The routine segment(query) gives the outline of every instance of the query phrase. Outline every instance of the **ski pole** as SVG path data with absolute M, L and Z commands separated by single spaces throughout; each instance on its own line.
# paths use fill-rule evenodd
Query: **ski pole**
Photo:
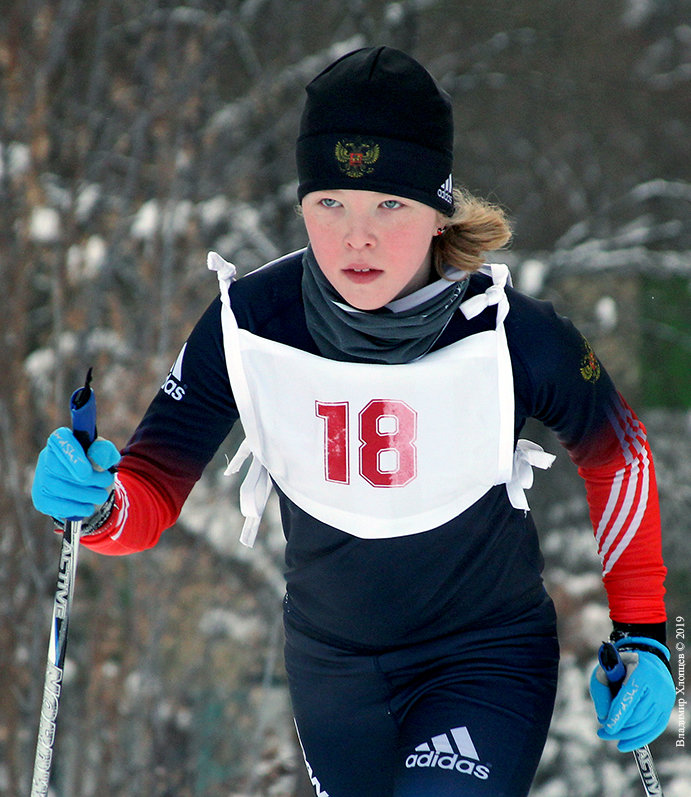
M 56 592 L 54 599 L 48 652 L 31 790 L 31 797 L 44 797 L 48 794 L 56 730 L 56 722 L 63 679 L 67 637 L 76 574 L 82 518 L 67 518 L 63 534 Z M 72 394 L 70 404 L 73 432 L 85 452 L 96 436 L 96 407 L 95 396 L 91 388 L 92 369 L 89 368 L 84 386 Z
M 606 675 L 612 696 L 617 694 L 627 673 L 619 653 L 612 643 L 606 642 L 600 648 L 598 655 L 599 662 Z M 647 744 L 632 751 L 647 797 L 664 797 L 661 784 L 656 770 L 651 752 Z

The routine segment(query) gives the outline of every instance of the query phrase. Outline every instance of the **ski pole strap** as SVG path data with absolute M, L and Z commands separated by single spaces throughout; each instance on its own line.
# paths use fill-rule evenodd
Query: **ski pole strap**
M 671 674 L 670 655 L 668 648 L 664 645 L 656 640 L 645 637 L 623 636 L 619 636 L 611 641 L 618 652 L 629 651 L 645 651 L 654 655 L 660 659 Z M 611 638 L 615 636 L 616 632 Z
M 100 533 L 102 527 L 110 517 L 115 504 L 115 490 L 112 490 L 107 499 L 92 515 L 82 521 L 81 528 L 81 537 L 87 536 Z M 58 518 L 52 518 L 56 530 L 64 532 L 66 526 L 66 522 Z

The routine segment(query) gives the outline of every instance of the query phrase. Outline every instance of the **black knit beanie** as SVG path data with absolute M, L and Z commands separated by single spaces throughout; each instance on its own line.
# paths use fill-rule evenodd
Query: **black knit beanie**
M 308 192 L 326 189 L 360 189 L 392 194 L 417 200 L 448 215 L 453 212 L 452 182 L 453 122 L 450 99 L 428 72 L 415 60 L 399 50 L 383 46 L 356 50 L 335 61 L 306 86 L 307 98 L 302 117 L 296 153 L 300 202 Z

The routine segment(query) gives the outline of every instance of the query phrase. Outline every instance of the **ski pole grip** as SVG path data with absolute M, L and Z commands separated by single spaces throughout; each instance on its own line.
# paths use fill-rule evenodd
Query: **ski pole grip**
M 76 438 L 86 452 L 97 436 L 96 423 L 96 401 L 94 392 L 91 388 L 92 368 L 89 368 L 84 385 L 73 393 L 70 400 L 70 408 L 73 432 Z
M 603 642 L 598 653 L 598 660 L 607 678 L 610 690 L 613 696 L 617 694 L 626 675 L 626 669 L 616 648 L 611 642 Z

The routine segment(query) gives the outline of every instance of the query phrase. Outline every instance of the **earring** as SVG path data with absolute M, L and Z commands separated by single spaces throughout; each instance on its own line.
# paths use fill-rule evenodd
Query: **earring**
M 446 228 L 447 227 L 441 227 L 437 228 L 437 236 L 439 236 L 443 234 L 445 232 Z

